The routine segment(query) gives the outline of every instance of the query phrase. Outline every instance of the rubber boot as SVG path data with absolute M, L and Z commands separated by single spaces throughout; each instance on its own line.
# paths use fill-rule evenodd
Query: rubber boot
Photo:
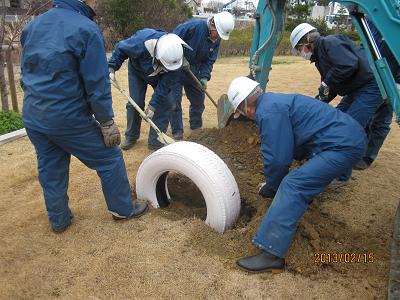
M 280 273 L 282 272 L 284 268 L 285 262 L 284 258 L 281 258 L 264 251 L 259 254 L 252 256 L 246 257 L 238 260 L 236 263 L 239 268 L 248 272 L 255 273 L 265 272 Z
M 145 202 L 140 202 L 136 204 L 135 203 L 135 208 L 133 212 L 130 216 L 125 217 L 121 216 L 112 215 L 112 218 L 117 221 L 122 220 L 126 220 L 134 218 L 138 218 L 145 214 L 148 208 L 148 204 Z

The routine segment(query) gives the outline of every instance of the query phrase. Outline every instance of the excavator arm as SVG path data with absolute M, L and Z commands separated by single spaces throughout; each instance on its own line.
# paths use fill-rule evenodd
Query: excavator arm
M 347 1 L 337 1 L 347 7 L 364 46 L 371 67 L 373 71 L 381 92 L 383 98 L 391 101 L 394 110 L 397 116 L 397 119 L 400 125 L 400 96 L 393 77 L 386 60 L 381 54 L 372 35 L 367 22 L 367 18 L 375 25 L 399 64 L 400 64 L 400 42 L 399 38 L 400 26 L 400 0 L 355 0 Z M 256 21 L 253 38 L 249 66 L 250 76 L 260 83 L 262 88 L 265 90 L 268 80 L 271 68 L 273 55 L 279 41 L 280 36 L 284 28 L 284 16 L 285 0 L 259 0 L 255 17 Z M 226 95 L 222 95 L 218 102 L 218 124 L 220 128 L 224 127 L 233 111 L 233 109 L 230 105 Z

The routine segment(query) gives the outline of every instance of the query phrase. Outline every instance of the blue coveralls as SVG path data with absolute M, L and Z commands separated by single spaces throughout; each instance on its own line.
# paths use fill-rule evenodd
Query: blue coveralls
M 383 104 L 381 105 L 375 114 L 367 130 L 368 138 L 368 146 L 363 159 L 367 164 L 371 164 L 375 160 L 382 145 L 385 139 L 389 133 L 393 115 L 393 109 L 389 99 Z M 372 22 L 368 21 L 374 39 L 383 57 L 385 57 L 396 82 L 400 84 L 400 67 L 392 53 L 379 32 Z
M 210 38 L 207 20 L 195 19 L 189 19 L 175 28 L 174 33 L 181 37 L 193 50 L 184 49 L 185 57 L 190 64 L 190 68 L 194 75 L 199 79 L 205 78 L 210 81 L 213 65 L 217 59 L 220 43 L 220 39 L 214 42 Z M 202 116 L 205 106 L 204 107 L 205 94 L 200 89 L 197 84 L 186 71 L 181 70 L 181 84 L 178 88 L 177 93 L 177 102 L 170 119 L 171 128 L 173 135 L 183 135 L 182 109 L 181 105 L 182 97 L 182 85 L 190 102 L 189 115 L 189 123 L 192 130 L 197 129 L 202 127 Z
M 383 100 L 378 86 L 375 80 L 364 51 L 363 47 L 357 47 L 346 37 L 339 35 L 330 35 L 330 36 L 318 38 L 314 43 L 314 48 L 311 60 L 316 66 L 321 75 L 321 81 L 324 81 L 330 88 L 330 101 L 338 94 L 344 96 L 336 108 L 351 115 L 368 133 L 368 126 L 374 126 L 374 121 L 391 116 L 391 112 L 384 108 L 385 104 Z M 351 169 L 347 173 L 342 175 L 339 179 L 344 181 L 349 179 L 351 175 Z M 375 150 L 377 154 L 386 136 L 387 135 L 381 134 L 383 138 Z M 379 128 L 380 131 L 387 131 L 391 129 Z
M 326 104 L 306 96 L 295 94 L 283 94 L 265 93 L 258 99 L 256 111 L 256 123 L 259 129 L 263 159 L 265 180 L 269 188 L 277 192 L 253 240 L 256 246 L 276 256 L 285 257 L 300 219 L 315 196 L 322 192 L 331 181 L 346 170 L 350 169 L 363 156 L 366 138 L 363 128 L 353 119 L 348 115 Z M 293 159 L 301 160 L 308 159 L 303 165 L 288 172 Z
M 96 24 L 91 20 L 95 14 L 89 6 L 77 0 L 54 0 L 55 7 L 36 18 L 25 27 L 21 36 L 23 51 L 21 59 L 21 84 L 24 90 L 23 121 L 28 135 L 36 150 L 38 162 L 39 180 L 43 189 L 50 224 L 55 230 L 64 228 L 74 216 L 68 206 L 68 186 L 70 158 L 72 154 L 90 168 L 96 170 L 101 180 L 102 188 L 109 211 L 122 216 L 130 216 L 134 210 L 129 183 L 121 151 L 118 146 L 110 148 L 105 147 L 100 129 L 93 117 L 101 124 L 113 118 L 112 101 L 105 49 L 102 35 Z
M 123 62 L 129 58 L 128 69 L 129 92 L 132 99 L 144 110 L 145 102 L 145 95 L 149 84 L 155 89 L 149 104 L 156 110 L 152 120 L 163 133 L 168 129 L 168 121 L 171 110 L 175 102 L 175 97 L 174 93 L 179 85 L 179 71 L 165 72 L 152 75 L 155 70 L 153 66 L 153 57 L 146 47 L 145 42 L 152 39 L 158 39 L 167 33 L 163 31 L 146 28 L 137 32 L 129 38 L 120 42 L 116 45 L 108 64 L 113 70 L 119 70 Z M 125 137 L 127 141 L 135 141 L 140 137 L 141 118 L 139 114 L 129 102 L 126 104 L 127 114 L 127 127 L 125 133 Z M 149 133 L 148 144 L 158 146 L 162 145 L 157 139 L 157 133 L 151 128 Z

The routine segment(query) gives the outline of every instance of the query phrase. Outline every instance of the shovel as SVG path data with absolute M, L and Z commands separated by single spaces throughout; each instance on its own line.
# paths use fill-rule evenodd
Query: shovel
M 228 125 L 231 120 L 232 120 L 234 111 L 234 107 L 233 106 L 229 100 L 227 95 L 223 94 L 218 100 L 217 113 L 218 123 L 218 127 L 219 129 L 223 128 Z
M 187 71 L 192 78 L 197 84 L 199 89 L 204 92 L 213 104 L 217 109 L 218 127 L 220 129 L 225 127 L 230 119 L 234 111 L 233 107 L 229 101 L 227 96 L 228 95 L 224 94 L 219 98 L 218 103 L 218 105 L 213 99 L 209 93 L 204 89 L 201 83 L 189 68 L 184 69 Z
M 203 87 L 201 83 L 198 79 L 189 68 L 184 69 L 187 71 L 192 78 L 197 84 L 199 89 L 205 93 L 216 108 L 218 107 L 216 102 L 215 102 L 211 96 Z
M 160 142 L 165 145 L 173 144 L 176 141 L 161 131 L 154 123 L 144 112 L 138 105 L 130 96 L 126 91 L 122 89 L 116 80 L 111 80 L 110 78 L 110 80 L 114 87 L 122 93 L 133 106 L 144 120 L 148 123 L 149 123 L 151 127 L 155 130 L 158 136 L 157 139 Z

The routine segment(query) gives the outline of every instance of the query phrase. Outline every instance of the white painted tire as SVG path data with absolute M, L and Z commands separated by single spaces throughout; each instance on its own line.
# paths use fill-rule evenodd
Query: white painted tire
M 170 198 L 167 185 L 167 178 L 168 172 L 172 171 L 186 176 L 199 188 L 205 200 L 207 208 L 207 215 L 205 223 L 221 234 L 231 227 L 236 221 L 239 215 L 240 209 L 240 196 L 238 187 L 234 177 L 225 163 L 213 152 L 207 148 L 197 143 L 182 141 L 164 147 L 154 152 L 143 161 L 139 168 L 136 178 L 136 191 L 138 199 L 150 202 L 154 208 L 165 207 L 169 202 Z

